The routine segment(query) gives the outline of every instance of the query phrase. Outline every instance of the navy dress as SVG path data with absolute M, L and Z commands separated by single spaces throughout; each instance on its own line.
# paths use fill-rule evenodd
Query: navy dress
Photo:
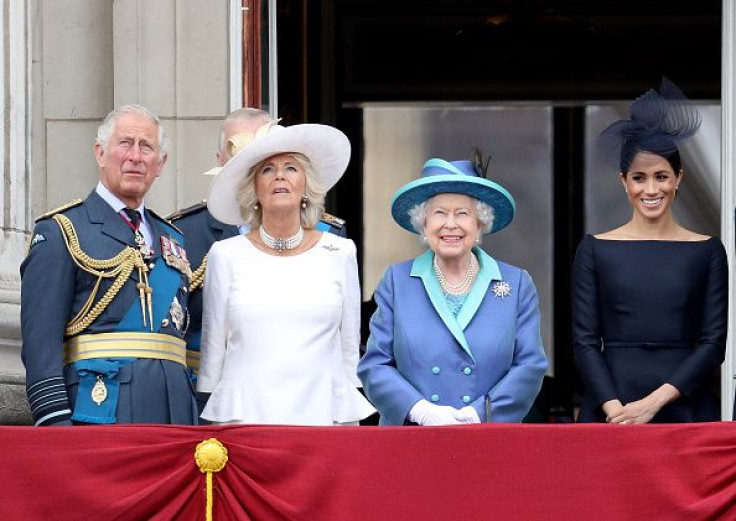
M 575 359 L 584 389 L 578 422 L 605 422 L 601 404 L 612 399 L 619 399 L 623 404 L 643 398 L 664 383 L 670 383 L 680 391 L 682 396 L 659 411 L 652 421 L 661 423 L 715 421 L 720 419 L 719 403 L 711 389 L 714 375 L 724 359 L 728 308 L 728 269 L 725 249 L 718 238 L 694 242 L 672 241 L 625 241 L 603 240 L 587 235 L 580 244 L 575 258 L 573 297 L 573 327 Z

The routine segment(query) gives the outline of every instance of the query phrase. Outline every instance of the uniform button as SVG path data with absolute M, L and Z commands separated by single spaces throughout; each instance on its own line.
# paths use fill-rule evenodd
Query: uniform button
M 186 287 L 182 287 L 181 289 L 183 293 L 187 293 L 188 292 L 188 288 L 185 286 Z
M 436 366 L 431 369 L 432 374 L 436 375 L 440 374 L 441 371 L 439 367 L 437 366 Z
M 166 319 L 166 318 L 162 320 L 161 325 L 163 327 L 167 327 L 169 324 L 169 319 Z
M 466 395 L 462 397 L 462 401 L 467 404 L 467 402 L 468 404 L 471 400 L 470 396 Z
M 472 373 L 472 369 L 470 367 L 466 367 L 463 369 L 463 373 L 466 375 L 471 375 Z
M 439 395 L 435 394 L 433 394 L 430 398 L 431 401 L 434 402 L 438 402 L 440 398 Z
M 155 266 L 155 263 L 152 262 L 148 264 L 150 265 L 148 266 L 150 270 L 153 270 Z

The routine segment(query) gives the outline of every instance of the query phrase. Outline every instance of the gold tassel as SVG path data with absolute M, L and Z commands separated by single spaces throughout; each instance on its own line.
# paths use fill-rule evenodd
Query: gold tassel
M 198 444 L 195 450 L 195 461 L 201 472 L 206 474 L 206 521 L 213 521 L 213 473 L 220 472 L 225 466 L 228 460 L 228 451 L 220 441 L 215 438 L 210 438 Z

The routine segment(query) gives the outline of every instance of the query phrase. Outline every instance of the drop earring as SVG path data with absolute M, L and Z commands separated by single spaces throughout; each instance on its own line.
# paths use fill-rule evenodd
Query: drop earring
M 253 210 L 256 211 L 258 211 L 260 207 L 259 208 L 259 204 L 257 200 L 253 206 Z
M 301 208 L 304 209 L 308 208 L 307 207 L 308 201 L 306 194 L 302 196 L 301 204 Z

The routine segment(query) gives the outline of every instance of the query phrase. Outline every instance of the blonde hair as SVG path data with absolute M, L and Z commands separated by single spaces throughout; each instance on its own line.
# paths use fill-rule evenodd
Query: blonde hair
M 300 218 L 301 226 L 306 229 L 314 229 L 324 213 L 325 196 L 327 191 L 318 181 L 312 164 L 308 157 L 299 153 L 284 153 L 296 160 L 304 170 L 306 181 L 305 188 L 306 208 L 300 208 Z M 238 200 L 242 217 L 247 225 L 253 230 L 262 224 L 262 207 L 258 203 L 258 210 L 254 209 L 258 201 L 255 189 L 255 174 L 261 168 L 263 164 L 274 156 L 272 156 L 255 165 L 250 169 L 240 185 L 238 191 Z

